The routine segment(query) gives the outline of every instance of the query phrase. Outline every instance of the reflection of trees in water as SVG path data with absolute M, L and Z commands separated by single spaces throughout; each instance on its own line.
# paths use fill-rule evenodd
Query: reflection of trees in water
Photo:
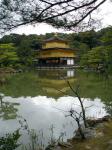
M 18 109 L 14 107 L 19 105 L 19 103 L 5 102 L 4 99 L 4 95 L 2 94 L 0 94 L 0 118 L 3 118 L 4 120 L 15 119 L 16 119 L 17 115 L 17 113 Z M 19 131 L 21 130 L 19 129 L 18 129 L 12 133 L 8 133 L 1 137 L 0 138 L 0 150 L 13 150 L 17 148 L 20 144 L 19 145 L 18 141 L 21 135 Z
M 15 119 L 17 117 L 17 113 L 18 109 L 14 107 L 17 106 L 19 105 L 19 103 L 7 102 L 6 102 L 3 100 L 4 96 L 5 95 L 0 95 L 0 118 L 3 118 L 4 120 Z
M 112 81 L 111 79 L 112 77 L 111 75 L 109 75 L 109 79 L 105 79 L 105 77 L 100 74 L 90 71 L 74 70 L 73 69 L 75 77 L 66 77 L 67 73 L 65 73 L 69 70 L 63 70 L 65 69 L 61 70 L 39 70 L 35 72 L 28 72 L 16 75 L 12 77 L 8 80 L 8 83 L 3 86 L 0 86 L 0 92 L 1 90 L 3 94 L 4 93 L 13 97 L 28 96 L 35 96 L 40 95 L 57 98 L 61 96 L 63 96 L 63 94 L 56 91 L 55 89 L 59 89 L 65 92 L 67 92 L 71 94 L 71 92 L 65 82 L 63 78 L 63 77 L 69 80 L 75 89 L 75 85 L 80 84 L 81 90 L 81 97 L 89 98 L 93 99 L 97 97 L 101 99 L 103 100 L 101 101 L 106 101 L 108 98 L 111 102 Z M 72 75 L 72 72 L 68 72 L 68 76 Z

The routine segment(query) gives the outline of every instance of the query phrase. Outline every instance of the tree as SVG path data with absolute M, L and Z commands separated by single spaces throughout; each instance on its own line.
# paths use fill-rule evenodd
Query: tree
M 83 130 L 85 127 L 85 129 L 89 127 L 88 126 L 86 115 L 86 107 L 84 107 L 84 103 L 83 105 L 84 99 L 82 100 L 81 96 L 80 98 L 79 88 L 79 84 L 76 88 L 75 90 L 70 83 L 66 78 L 65 80 L 71 91 L 74 95 L 75 97 L 76 95 L 76 97 L 79 102 L 79 106 L 81 109 L 80 113 L 79 111 L 78 113 L 75 109 L 71 108 L 68 112 L 69 114 L 65 116 L 68 117 L 69 116 L 73 118 L 76 122 L 78 126 L 78 130 L 81 137 L 81 139 L 86 139 L 85 134 Z M 62 93 L 63 93 L 63 94 L 68 96 L 66 93 L 61 90 L 57 89 L 56 90 L 58 91 Z M 84 128 L 82 128 L 81 121 L 83 121 Z M 65 110 L 64 112 L 66 112 Z
M 112 27 L 107 27 L 107 28 L 102 31 L 102 30 L 97 33 L 97 36 L 99 36 L 100 46 L 97 46 L 93 48 L 82 56 L 81 61 L 81 65 L 90 67 L 91 68 L 98 69 L 98 68 L 103 70 L 104 71 L 110 71 L 112 67 Z M 99 35 L 100 33 L 100 37 Z
M 33 40 L 31 40 L 27 37 L 28 38 L 23 39 L 20 44 L 18 48 L 17 49 L 17 54 L 19 58 L 19 63 L 24 66 L 26 67 L 30 67 L 32 64 L 32 62 L 35 57 L 34 53 L 35 55 L 34 49 L 36 45 L 33 45 L 35 44 L 31 41 Z
M 81 59 L 82 55 L 88 52 L 89 49 L 90 51 L 89 46 L 89 45 L 84 42 L 86 41 L 82 41 L 81 38 L 80 33 L 76 34 L 77 33 L 71 33 L 73 34 L 69 34 L 66 39 L 69 40 L 70 46 L 70 47 L 74 49 L 74 52 L 77 56 L 77 60 L 74 61 L 79 63 L 80 59 Z
M 97 35 L 95 31 L 93 30 L 89 30 L 91 31 L 81 32 L 79 33 L 79 37 L 81 42 L 87 44 L 90 50 L 94 47 L 98 46 L 97 45 L 97 39 L 98 41 L 97 36 Z
M 14 28 L 19 26 L 28 24 L 33 23 L 31 24 L 39 23 L 43 23 L 41 22 L 47 23 L 59 28 L 72 29 L 72 30 L 76 28 L 77 26 L 81 29 L 88 27 L 94 26 L 96 23 L 92 16 L 92 12 L 94 11 L 102 5 L 107 0 L 81 0 L 77 1 L 73 0 L 28 0 L 1 0 L 0 3 L 0 28 L 1 32 L 3 32 Z
M 107 46 L 112 46 L 112 26 L 108 26 L 110 27 L 107 27 L 104 34 L 103 33 L 101 37 L 100 40 L 102 44 L 102 45 Z
M 4 66 L 6 67 L 10 66 L 13 66 L 17 63 L 19 59 L 16 52 L 16 49 L 13 44 L 9 43 L 11 44 L 0 44 L 0 67 Z
M 100 46 L 95 48 L 94 48 L 86 54 L 84 54 L 81 60 L 81 64 L 85 66 L 87 66 L 91 68 L 97 69 L 101 69 L 99 67 L 105 71 L 109 69 L 109 68 L 112 64 L 112 58 L 111 60 L 112 56 L 112 47 L 110 46 Z

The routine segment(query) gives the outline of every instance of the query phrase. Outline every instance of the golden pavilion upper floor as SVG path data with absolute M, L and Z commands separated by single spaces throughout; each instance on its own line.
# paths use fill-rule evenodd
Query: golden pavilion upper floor
M 46 40 L 42 43 L 42 50 L 41 48 L 38 52 L 38 62 L 37 66 L 40 67 L 71 67 L 75 65 L 75 63 L 76 53 L 74 49 L 70 48 L 69 43 L 68 45 L 68 41 L 64 40 L 63 39 L 56 36 L 55 36 L 51 38 Z

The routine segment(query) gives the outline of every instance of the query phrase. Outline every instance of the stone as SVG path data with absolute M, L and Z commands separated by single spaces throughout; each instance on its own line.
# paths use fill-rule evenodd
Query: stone
M 83 131 L 86 138 L 90 138 L 95 137 L 96 133 L 97 132 L 93 129 L 87 128 L 86 127 L 84 131 Z
M 104 133 L 102 132 L 96 132 L 95 138 L 96 137 L 100 137 L 104 136 Z
M 47 150 L 54 150 L 55 145 L 49 145 L 44 149 Z
M 105 150 L 112 150 L 112 145 L 107 146 L 107 149 Z
M 108 115 L 107 115 L 103 117 L 102 120 L 103 121 L 107 121 L 111 120 L 111 117 Z
M 58 146 L 63 147 L 69 148 L 73 146 L 69 143 L 67 142 L 58 142 Z
M 111 118 L 109 115 L 107 115 L 101 118 L 95 119 L 88 119 L 86 120 L 88 125 L 91 127 L 95 127 L 97 125 L 101 123 L 106 122 L 112 119 Z
M 57 146 L 53 149 L 56 150 L 61 150 L 61 147 L 59 146 Z
M 93 149 L 88 145 L 87 145 L 84 147 L 88 150 L 89 150 Z
M 106 143 L 112 145 L 112 138 L 111 140 Z
M 112 150 L 112 139 L 108 141 L 107 144 L 107 149 L 105 150 Z

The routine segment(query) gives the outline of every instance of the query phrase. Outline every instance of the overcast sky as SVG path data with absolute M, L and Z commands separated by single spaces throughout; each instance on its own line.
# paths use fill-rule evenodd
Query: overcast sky
M 30 25 L 24 26 L 22 26 L 12 31 L 12 33 L 14 33 L 23 34 L 23 33 L 27 35 L 30 34 L 42 34 L 54 32 L 66 32 L 64 31 L 60 29 L 60 31 L 58 28 L 58 30 L 53 27 L 49 25 L 47 25 L 43 23 L 41 24 L 36 24 L 35 27 Z M 109 0 L 103 4 L 99 9 L 101 10 L 97 12 L 97 16 L 99 16 L 102 20 L 102 27 L 106 27 L 107 26 L 112 25 L 112 2 L 109 2 L 112 0 Z

